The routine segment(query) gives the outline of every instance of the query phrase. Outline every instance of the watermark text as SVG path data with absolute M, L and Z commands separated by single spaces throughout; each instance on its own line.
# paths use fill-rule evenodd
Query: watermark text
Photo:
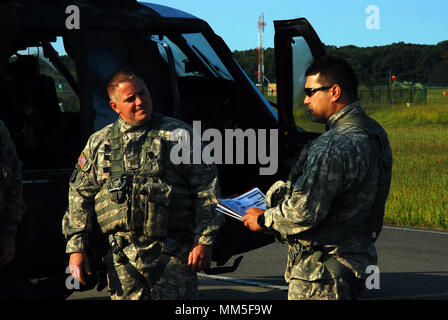
M 65 24 L 67 29 L 71 30 L 76 29 L 80 29 L 80 11 L 78 6 L 74 5 L 69 5 L 68 7 L 67 5 L 65 12 L 66 14 L 70 14 L 66 19 Z
M 199 164 L 204 163 L 208 165 L 213 164 L 254 164 L 258 163 L 267 167 L 260 167 L 259 172 L 260 175 L 272 175 L 276 173 L 278 168 L 278 129 L 269 129 L 269 140 L 267 139 L 268 129 L 247 129 L 244 131 L 241 129 L 224 129 L 224 137 L 218 129 L 210 128 L 206 130 L 201 134 L 201 121 L 193 121 L 193 137 L 191 137 L 188 131 L 184 129 L 178 129 L 174 130 L 171 136 L 171 141 L 179 142 L 171 149 L 170 158 L 173 164 Z M 208 142 L 203 148 L 203 142 Z
M 380 10 L 378 6 L 374 5 L 370 5 L 366 7 L 365 13 L 370 15 L 366 18 L 365 24 L 366 28 L 370 30 L 376 29 L 380 29 Z

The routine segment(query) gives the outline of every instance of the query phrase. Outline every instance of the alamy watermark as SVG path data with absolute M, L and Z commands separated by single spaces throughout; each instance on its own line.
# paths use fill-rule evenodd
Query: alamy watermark
M 366 289 L 371 290 L 379 290 L 380 288 L 380 271 L 378 266 L 374 265 L 368 265 L 366 269 L 366 274 L 370 274 L 367 277 L 365 281 L 365 285 Z
M 269 129 L 269 142 L 267 139 L 268 129 L 247 129 L 244 131 L 241 129 L 224 129 L 224 137 L 218 129 L 210 128 L 206 130 L 201 134 L 201 121 L 193 121 L 193 137 L 191 137 L 189 132 L 184 129 L 178 129 L 174 130 L 171 136 L 171 141 L 179 142 L 171 149 L 170 156 L 172 164 L 199 164 L 204 163 L 208 165 L 213 164 L 245 164 L 245 156 L 247 153 L 247 164 L 256 164 L 257 160 L 262 165 L 268 166 L 259 168 L 259 175 L 272 175 L 276 173 L 278 168 L 278 129 Z M 208 142 L 203 148 L 203 142 Z M 247 144 L 247 152 L 244 151 Z M 267 151 L 269 145 L 269 154 Z
M 365 24 L 366 28 L 370 30 L 375 29 L 380 29 L 380 10 L 378 6 L 374 5 L 370 5 L 366 7 L 365 13 L 370 15 L 366 18 Z
M 80 283 L 79 279 L 80 275 L 80 271 L 78 267 L 69 265 L 66 269 L 65 273 L 69 274 L 70 275 L 66 278 L 65 285 L 68 290 L 79 290 L 80 288 Z
M 66 7 L 65 13 L 70 15 L 66 18 L 65 24 L 67 29 L 71 30 L 76 29 L 76 30 L 80 29 L 80 11 L 78 6 L 74 5 L 70 5 Z

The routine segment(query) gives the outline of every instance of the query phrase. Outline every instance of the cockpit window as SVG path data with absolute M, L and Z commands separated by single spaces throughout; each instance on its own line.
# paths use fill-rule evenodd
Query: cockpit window
M 216 53 L 201 33 L 187 33 L 179 35 L 152 35 L 150 40 L 159 41 L 158 45 L 159 51 L 163 59 L 168 62 L 167 52 L 163 48 L 163 43 L 168 44 L 171 49 L 173 55 L 176 72 L 179 77 L 194 76 L 204 77 L 207 76 L 229 80 L 234 80 L 233 78 Z
M 80 107 L 79 98 L 64 77 L 51 63 L 43 54 L 43 50 L 42 47 L 32 47 L 19 51 L 15 55 L 11 56 L 9 60 L 11 66 L 18 63 L 21 59 L 30 61 L 34 60 L 38 63 L 37 70 L 38 73 L 52 79 L 57 96 L 59 105 L 61 112 L 74 112 L 79 113 Z M 64 55 L 59 56 L 60 60 L 75 79 L 77 78 L 74 62 L 64 51 Z
M 73 60 L 67 56 L 60 56 L 54 65 L 43 55 L 44 47 L 30 47 L 10 55 L 5 77 L 0 80 L 0 90 L 8 93 L 5 97 L 0 113 L 0 118 L 6 124 L 16 146 L 17 153 L 23 164 L 24 173 L 28 174 L 29 170 L 35 170 L 68 168 L 76 157 L 82 147 L 80 135 L 73 133 L 78 131 L 80 126 L 80 105 L 78 97 L 65 77 L 70 73 L 76 82 L 76 72 Z M 25 179 L 23 183 L 31 183 L 30 180 Z M 42 46 L 48 46 L 45 42 Z
M 203 35 L 199 33 L 181 34 L 187 40 L 187 44 L 193 49 L 195 53 L 199 55 L 201 59 L 206 65 L 209 68 L 219 77 L 229 80 L 233 80 L 233 78 L 228 71 L 213 49 Z
M 154 35 L 150 38 L 155 41 L 159 41 L 158 46 L 159 52 L 164 60 L 168 63 L 168 58 L 166 50 L 163 48 L 162 43 L 166 43 L 171 49 L 173 55 L 176 72 L 179 77 L 194 76 L 202 76 L 201 72 L 195 71 L 189 71 L 187 67 L 187 63 L 189 60 L 182 50 L 173 42 L 166 36 L 156 36 Z

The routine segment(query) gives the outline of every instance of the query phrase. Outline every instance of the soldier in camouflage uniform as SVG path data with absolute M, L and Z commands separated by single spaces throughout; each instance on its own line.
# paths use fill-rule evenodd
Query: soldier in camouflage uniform
M 1 170 L 0 175 L 0 267 L 7 264 L 13 260 L 15 255 L 15 238 L 18 226 L 26 210 L 22 195 L 22 187 L 21 168 L 22 164 L 17 155 L 15 146 L 8 130 L 4 122 L 0 120 L 0 166 Z
M 357 82 L 355 73 L 346 61 L 332 57 L 326 57 L 313 63 L 307 71 L 306 93 L 305 104 L 309 110 L 313 121 L 326 123 L 327 131 L 303 148 L 296 159 L 287 182 L 279 181 L 270 188 L 266 195 L 267 211 L 249 208 L 244 219 L 245 226 L 254 231 L 274 230 L 289 242 L 288 261 L 284 278 L 289 284 L 288 299 L 358 299 L 366 278 L 366 267 L 377 264 L 377 255 L 374 243 L 381 229 L 385 203 L 391 182 L 392 154 L 386 133 L 379 124 L 366 115 L 357 98 Z
M 147 88 L 142 79 L 130 71 L 122 70 L 115 73 L 108 82 L 110 105 L 120 116 L 116 122 L 93 134 L 81 154 L 69 184 L 69 207 L 63 219 L 63 232 L 68 242 L 66 251 L 70 256 L 70 265 L 74 276 L 85 284 L 85 274 L 91 273 L 86 252 L 89 241 L 87 234 L 92 231 L 92 221 L 97 221 L 103 234 L 109 238 L 111 248 L 104 258 L 107 266 L 111 299 L 197 299 L 197 272 L 209 267 L 211 259 L 211 245 L 218 230 L 224 221 L 223 215 L 214 210 L 220 192 L 216 167 L 203 164 L 173 164 L 170 160 L 170 151 L 180 138 L 172 137 L 175 129 L 186 129 L 192 137 L 192 128 L 182 121 L 152 112 L 152 102 Z

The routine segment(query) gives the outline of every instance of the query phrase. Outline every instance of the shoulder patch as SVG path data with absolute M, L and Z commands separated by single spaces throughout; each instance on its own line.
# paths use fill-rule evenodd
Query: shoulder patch
M 84 167 L 87 162 L 87 161 L 83 153 L 82 152 L 78 159 L 78 163 L 81 169 Z

